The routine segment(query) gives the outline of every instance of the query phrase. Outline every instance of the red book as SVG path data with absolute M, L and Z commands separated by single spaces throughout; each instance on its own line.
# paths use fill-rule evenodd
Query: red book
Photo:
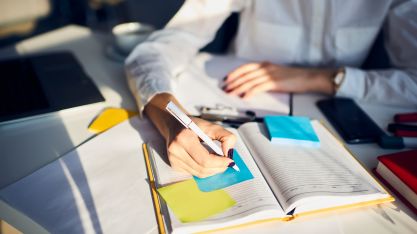
M 377 176 L 401 199 L 407 205 L 417 214 L 417 150 L 411 150 L 397 153 L 380 156 L 378 158 L 379 162 L 376 171 Z

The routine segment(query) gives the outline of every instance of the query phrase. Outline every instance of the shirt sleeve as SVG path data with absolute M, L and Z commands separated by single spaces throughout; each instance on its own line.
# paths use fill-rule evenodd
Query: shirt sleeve
M 171 79 L 184 69 L 192 58 L 196 55 L 198 51 L 212 40 L 216 32 L 226 18 L 234 11 L 240 11 L 243 6 L 243 0 L 222 0 L 222 2 L 210 0 L 187 0 L 165 28 L 152 33 L 146 41 L 136 46 L 125 62 L 125 70 L 127 77 L 129 87 L 135 98 L 141 115 L 145 106 L 155 94 L 167 92 L 171 94 Z
M 344 80 L 336 95 L 339 96 L 345 96 L 369 101 L 401 106 L 417 106 L 417 1 L 415 0 L 401 3 L 392 8 L 388 15 L 384 31 L 385 35 L 385 44 L 393 69 L 366 71 L 351 67 L 347 67 Z

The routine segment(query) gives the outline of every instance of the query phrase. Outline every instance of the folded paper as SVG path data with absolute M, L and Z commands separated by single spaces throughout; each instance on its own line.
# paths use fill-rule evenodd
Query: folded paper
M 133 116 L 137 115 L 137 112 L 135 112 L 120 108 L 107 108 L 99 114 L 90 125 L 87 129 L 92 132 L 97 134 L 103 132 L 112 127 L 128 119 Z

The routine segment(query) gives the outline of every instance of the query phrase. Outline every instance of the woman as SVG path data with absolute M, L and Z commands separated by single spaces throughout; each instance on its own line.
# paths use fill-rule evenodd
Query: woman
M 152 121 L 166 140 L 169 159 L 173 168 L 185 171 L 200 177 L 205 177 L 224 171 L 232 160 L 226 157 L 219 157 L 211 154 L 200 144 L 197 136 L 185 128 L 164 109 L 166 104 L 171 100 L 179 104 L 171 93 L 170 80 L 183 70 L 200 49 L 212 40 L 217 30 L 225 19 L 233 12 L 240 12 L 240 20 L 238 32 L 230 52 L 238 56 L 255 62 L 241 66 L 226 77 L 224 89 L 228 94 L 248 98 L 264 91 L 289 92 L 318 92 L 330 95 L 343 96 L 397 105 L 417 105 L 417 1 L 372 0 L 368 1 L 318 0 L 309 1 L 303 0 L 225 0 L 221 1 L 205 0 L 190 0 L 185 2 L 179 11 L 166 27 L 152 34 L 147 41 L 137 46 L 126 61 L 126 71 L 130 88 L 135 95 L 141 114 L 143 110 Z M 386 45 L 393 69 L 366 71 L 358 69 L 363 62 L 378 33 L 383 26 Z M 235 143 L 235 137 L 223 128 L 194 117 L 195 122 L 211 137 L 220 141 L 225 155 Z

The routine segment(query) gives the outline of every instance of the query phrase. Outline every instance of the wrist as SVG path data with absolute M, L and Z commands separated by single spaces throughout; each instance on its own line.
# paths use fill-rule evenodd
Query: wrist
M 334 94 L 335 90 L 334 82 L 333 81 L 338 71 L 338 69 L 318 69 L 320 70 L 315 70 L 315 72 L 313 72 L 313 80 L 312 85 L 310 89 L 310 91 L 322 93 L 329 95 L 330 95 Z
M 167 104 L 172 101 L 181 107 L 178 103 L 174 96 L 168 93 L 162 93 L 154 96 L 146 105 L 144 109 L 144 113 L 146 114 L 156 127 L 164 138 L 168 140 L 171 130 L 174 129 L 179 124 L 177 120 L 165 109 Z

